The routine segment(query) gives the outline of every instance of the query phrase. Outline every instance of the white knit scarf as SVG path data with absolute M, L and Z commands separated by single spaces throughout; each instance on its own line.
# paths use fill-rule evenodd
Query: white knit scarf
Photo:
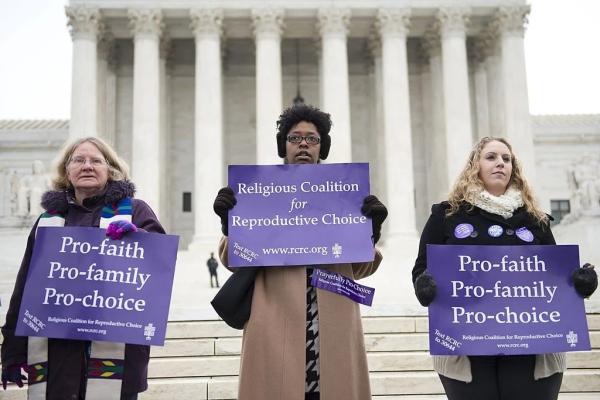
M 502 196 L 495 196 L 484 190 L 476 194 L 472 202 L 476 206 L 488 212 L 499 215 L 506 219 L 511 217 L 516 209 L 523 206 L 523 199 L 520 191 L 511 187 L 510 186 Z

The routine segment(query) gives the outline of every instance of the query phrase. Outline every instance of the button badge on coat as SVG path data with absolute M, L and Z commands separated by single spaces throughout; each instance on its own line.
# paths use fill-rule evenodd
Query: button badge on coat
M 489 236 L 493 237 L 497 237 L 501 236 L 503 232 L 503 228 L 501 226 L 497 225 L 493 225 L 488 228 L 488 232 Z
M 457 225 L 454 230 L 454 234 L 456 238 L 461 239 L 468 237 L 473 233 L 474 229 L 472 225 L 467 223 L 463 223 L 458 225 Z
M 521 227 L 523 228 L 519 228 L 516 232 L 516 235 L 522 240 L 528 242 L 532 242 L 534 239 L 533 233 L 525 227 Z

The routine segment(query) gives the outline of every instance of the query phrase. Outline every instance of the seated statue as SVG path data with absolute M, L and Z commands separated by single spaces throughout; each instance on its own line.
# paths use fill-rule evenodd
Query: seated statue
M 17 195 L 17 216 L 38 216 L 42 211 L 40 203 L 42 194 L 50 188 L 49 180 L 44 171 L 44 165 L 42 161 L 35 160 L 32 167 L 33 172 L 32 174 L 23 176 L 19 181 L 18 188 L 16 184 L 15 187 L 18 190 Z
M 568 171 L 568 181 L 571 192 L 571 212 L 560 222 L 566 224 L 571 223 L 583 215 L 600 215 L 600 161 L 597 157 L 587 154 L 575 163 Z

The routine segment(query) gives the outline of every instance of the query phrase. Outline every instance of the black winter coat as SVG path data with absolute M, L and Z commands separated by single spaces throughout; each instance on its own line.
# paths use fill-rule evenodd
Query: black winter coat
M 446 218 L 445 211 L 450 208 L 448 201 L 432 205 L 431 214 L 424 228 L 421 236 L 418 255 L 412 273 L 413 284 L 419 275 L 425 271 L 427 265 L 426 252 L 426 244 L 484 245 L 552 245 L 556 243 L 549 226 L 542 226 L 522 207 L 516 210 L 511 218 L 505 219 L 501 216 L 487 212 L 477 207 L 470 208 L 468 204 L 462 205 L 456 213 Z M 460 223 L 473 225 L 474 231 L 471 235 L 461 239 L 455 236 L 455 229 Z M 533 241 L 529 242 L 521 239 L 516 233 L 519 228 L 527 228 L 533 235 Z M 499 237 L 493 237 L 487 232 L 492 225 L 499 225 L 503 229 Z
M 48 339 L 48 367 L 47 400 L 78 399 L 82 383 L 85 382 L 86 367 L 85 362 L 85 340 Z M 66 213 L 65 226 L 86 226 L 99 227 L 102 207 L 106 204 L 113 204 L 125 197 L 132 197 L 135 189 L 130 182 L 109 182 L 108 189 L 103 195 L 85 199 L 82 206 L 77 205 L 66 192 L 47 192 L 43 198 L 42 205 L 45 209 Z M 2 327 L 3 341 L 1 349 L 2 366 L 27 363 L 28 338 L 14 335 L 17 319 L 35 240 L 37 220 L 29 235 L 25 252 L 17 277 L 6 318 L 6 324 Z M 122 394 L 133 394 L 147 390 L 147 370 L 150 352 L 149 346 L 127 344 L 125 349 L 124 372 L 122 386 Z M 155 214 L 145 202 L 137 199 L 132 199 L 132 222 L 139 228 L 148 232 L 165 233 Z

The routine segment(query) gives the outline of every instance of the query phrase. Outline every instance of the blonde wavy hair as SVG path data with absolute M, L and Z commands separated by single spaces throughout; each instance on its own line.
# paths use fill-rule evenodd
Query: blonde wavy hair
M 76 148 L 84 143 L 91 143 L 100 151 L 108 165 L 108 181 L 114 181 L 129 180 L 129 168 L 126 162 L 121 159 L 117 154 L 114 149 L 101 139 L 96 137 L 84 137 L 68 143 L 64 146 L 59 156 L 55 161 L 54 176 L 52 180 L 53 189 L 61 191 L 71 189 L 72 185 L 68 179 L 67 172 L 67 167 Z
M 459 175 L 449 195 L 448 201 L 451 207 L 446 212 L 447 216 L 454 214 L 459 210 L 461 204 L 468 203 L 472 209 L 475 197 L 484 189 L 484 185 L 479 176 L 479 162 L 483 148 L 489 143 L 496 141 L 505 144 L 510 152 L 511 156 L 512 172 L 508 185 L 521 192 L 522 197 L 526 211 L 541 225 L 547 225 L 549 221 L 548 216 L 539 207 L 534 197 L 530 186 L 523 175 L 521 165 L 514 153 L 512 147 L 505 138 L 483 137 L 479 141 L 474 147 L 470 154 L 466 164 Z

